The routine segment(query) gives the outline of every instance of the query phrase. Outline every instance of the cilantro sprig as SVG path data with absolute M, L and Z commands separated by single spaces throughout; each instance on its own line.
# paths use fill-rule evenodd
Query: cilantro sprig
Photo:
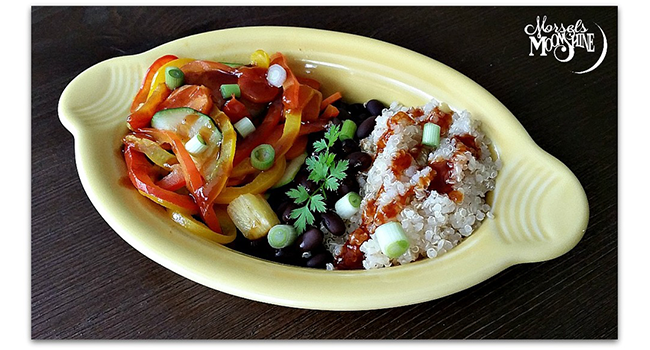
M 339 187 L 341 182 L 346 176 L 346 171 L 348 167 L 348 160 L 337 160 L 335 154 L 330 151 L 341 134 L 341 130 L 339 126 L 333 125 L 325 133 L 323 139 L 314 142 L 314 154 L 305 160 L 309 174 L 308 179 L 313 181 L 319 186 L 311 195 L 303 185 L 299 185 L 295 188 L 290 189 L 286 194 L 291 198 L 300 206 L 291 211 L 290 217 L 296 220 L 294 225 L 300 234 L 306 230 L 306 226 L 314 223 L 315 219 L 314 213 L 318 212 L 322 213 L 327 210 L 325 202 L 326 198 L 326 191 L 336 191 Z

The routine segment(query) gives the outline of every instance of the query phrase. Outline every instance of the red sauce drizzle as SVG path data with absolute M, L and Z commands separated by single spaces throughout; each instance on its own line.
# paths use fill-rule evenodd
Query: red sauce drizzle
M 475 137 L 469 134 L 464 134 L 462 135 L 457 135 L 453 137 L 456 141 L 456 147 L 458 152 L 463 152 L 468 151 L 476 158 L 480 157 L 481 152 L 479 147 L 477 146 Z
M 391 136 L 395 134 L 395 129 L 393 126 L 398 124 L 402 120 L 412 120 L 411 116 L 401 111 L 391 116 L 387 123 L 388 129 L 384 133 L 377 142 L 377 153 L 381 153 L 385 147 L 388 140 Z
M 408 152 L 404 150 L 400 150 L 395 156 L 392 161 L 391 168 L 392 171 L 398 179 L 402 173 L 408 168 L 410 167 L 414 159 L 412 155 Z
M 429 116 L 423 123 L 431 122 L 437 124 L 440 128 L 441 135 L 445 135 L 447 134 L 452 123 L 452 113 L 446 113 L 442 111 L 437 107 L 435 107 L 432 112 Z

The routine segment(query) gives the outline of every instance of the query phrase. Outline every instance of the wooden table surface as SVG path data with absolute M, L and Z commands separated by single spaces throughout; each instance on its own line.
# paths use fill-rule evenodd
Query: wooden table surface
M 33 339 L 266 339 L 614 339 L 618 338 L 617 230 L 617 7 L 467 7 L 463 8 L 443 7 L 186 7 L 32 7 L 32 39 L 31 272 L 31 335 Z M 93 207 L 82 188 L 77 172 L 72 136 L 59 122 L 56 105 L 65 86 L 84 69 L 112 57 L 139 53 L 178 38 L 210 30 L 253 25 L 276 25 L 310 27 L 353 33 L 393 43 L 425 55 L 458 70 L 490 91 L 517 117 L 537 144 L 566 164 L 583 184 L 590 205 L 590 218 L 585 237 L 569 253 L 550 261 L 514 266 L 467 290 L 430 302 L 389 309 L 353 312 L 331 312 L 296 309 L 259 303 L 212 290 L 165 269 L 131 247 L 112 230 Z M 596 52 L 577 49 L 575 59 L 563 64 L 552 56 L 529 56 L 531 43 L 523 28 L 545 14 L 549 23 L 573 24 L 580 18 L 595 37 Z M 607 36 L 608 50 L 602 64 L 587 74 L 571 73 L 593 66 L 604 46 L 596 22 Z

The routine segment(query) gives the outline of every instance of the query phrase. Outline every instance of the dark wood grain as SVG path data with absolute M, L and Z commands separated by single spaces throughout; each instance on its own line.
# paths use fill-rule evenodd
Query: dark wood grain
M 617 7 L 463 7 L 322 7 L 189 7 L 32 7 L 32 29 L 32 151 L 31 330 L 33 339 L 488 339 L 614 339 L 618 337 L 617 230 Z M 75 168 L 74 140 L 57 119 L 58 97 L 72 78 L 93 64 L 117 56 L 139 53 L 174 39 L 210 30 L 251 25 L 285 25 L 319 28 L 352 33 L 387 41 L 429 56 L 465 74 L 492 93 L 513 112 L 532 137 L 544 149 L 565 163 L 582 182 L 590 204 L 590 221 L 584 238 L 572 251 L 552 261 L 514 266 L 478 285 L 448 297 L 416 305 L 374 311 L 330 312 L 286 308 L 242 299 L 210 289 L 186 279 L 158 265 L 128 245 L 101 218 L 84 193 Z M 578 57 L 565 65 L 550 57 L 528 57 L 529 43 L 522 29 L 539 15 L 548 15 L 550 21 L 569 24 L 581 18 L 588 26 L 596 21 L 608 35 L 609 51 L 602 65 L 589 74 L 575 75 L 570 70 L 588 67 L 595 61 L 594 55 Z

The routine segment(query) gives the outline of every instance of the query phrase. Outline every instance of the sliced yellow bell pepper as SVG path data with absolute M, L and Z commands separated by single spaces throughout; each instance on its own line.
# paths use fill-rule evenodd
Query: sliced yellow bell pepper
M 153 77 L 150 88 L 149 92 L 149 96 L 152 94 L 154 89 L 160 84 L 165 82 L 165 71 L 167 67 L 175 67 L 179 68 L 184 65 L 191 62 L 195 61 L 195 59 L 187 58 L 179 58 L 168 62 L 163 65 L 158 69 Z
M 183 212 L 169 209 L 167 209 L 167 213 L 172 220 L 192 233 L 200 237 L 222 244 L 226 244 L 235 240 L 236 236 L 236 228 L 234 224 L 227 214 L 222 211 L 224 210 L 215 210 L 223 233 L 218 233 L 210 229 L 204 224 L 198 221 L 191 216 Z
M 243 194 L 249 193 L 252 194 L 261 194 L 270 188 L 278 182 L 284 174 L 286 167 L 286 161 L 283 155 L 275 160 L 275 164 L 270 169 L 263 171 L 251 182 L 241 187 L 228 187 L 224 188 L 214 202 L 217 204 L 227 204 L 236 198 Z
M 225 186 L 233 168 L 233 161 L 236 149 L 237 134 L 227 115 L 221 111 L 214 107 L 211 116 L 216 123 L 218 128 L 221 130 L 223 137 L 218 158 L 214 166 L 209 167 L 213 170 L 206 175 L 206 183 L 201 190 L 203 196 L 207 197 L 207 202 L 212 204 L 222 191 Z
M 292 110 L 287 110 L 285 113 L 285 118 L 286 118 L 282 135 L 278 141 L 273 144 L 275 151 L 277 157 L 284 156 L 293 145 L 299 135 L 301 124 L 302 116 L 300 112 L 296 112 Z
M 255 51 L 251 54 L 251 63 L 256 66 L 263 68 L 269 68 L 270 62 L 270 56 L 263 50 L 260 49 Z

